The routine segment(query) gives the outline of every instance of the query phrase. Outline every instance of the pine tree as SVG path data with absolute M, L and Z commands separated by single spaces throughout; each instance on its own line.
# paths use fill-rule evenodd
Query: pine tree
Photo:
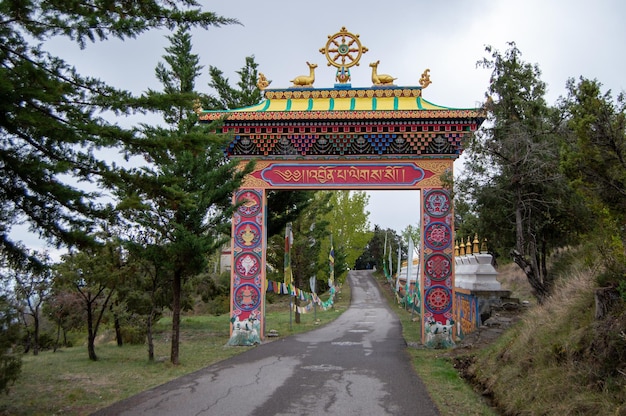
M 566 137 L 563 143 L 564 155 L 561 165 L 575 190 L 584 198 L 585 203 L 593 213 L 593 228 L 603 232 L 592 232 L 588 239 L 597 244 L 599 255 L 604 267 L 598 282 L 603 286 L 618 286 L 626 300 L 626 97 L 623 92 L 614 99 L 610 91 L 602 94 L 601 85 L 598 81 L 581 78 L 577 83 L 572 78 L 568 82 L 568 95 L 563 103 L 567 121 Z
M 127 221 L 151 236 L 152 244 L 161 247 L 164 262 L 168 263 L 168 270 L 162 270 L 172 278 L 172 329 L 171 362 L 179 365 L 180 316 L 183 282 L 205 270 L 207 255 L 219 248 L 230 236 L 229 221 L 233 213 L 232 195 L 250 169 L 236 170 L 237 163 L 226 160 L 223 151 L 226 137 L 214 134 L 215 126 L 200 125 L 193 108 L 200 95 L 195 92 L 195 81 L 201 72 L 198 56 L 192 53 L 191 34 L 183 28 L 167 38 L 171 43 L 163 57 L 165 63 L 159 63 L 155 72 L 163 87 L 163 92 L 149 91 L 148 95 L 154 104 L 159 103 L 166 127 L 143 125 L 144 138 L 141 146 L 151 164 L 136 170 L 125 180 L 129 184 L 119 195 L 122 201 L 118 207 L 123 211 Z
M 558 130 L 560 124 L 559 113 L 545 103 L 546 84 L 540 79 L 541 73 L 537 65 L 526 64 L 521 58 L 521 53 L 512 42 L 510 48 L 503 54 L 488 47 L 491 57 L 478 63 L 493 71 L 485 107 L 489 114 L 485 127 L 473 138 L 467 151 L 466 175 L 457 182 L 460 191 L 468 194 L 475 214 L 480 217 L 481 229 L 473 231 L 485 237 L 500 250 L 508 249 L 513 259 L 525 273 L 539 303 L 550 295 L 555 277 L 548 266 L 548 256 L 557 248 L 575 242 L 575 231 L 580 226 L 571 212 L 581 206 L 558 168 L 560 154 Z
M 104 41 L 110 38 L 131 39 L 153 28 L 173 29 L 182 24 L 205 28 L 239 22 L 200 10 L 199 2 L 190 0 L 105 1 L 101 0 L 44 2 L 27 0 L 23 1 L 0 1 L 0 135 L 0 256 L 16 264 L 29 260 L 28 249 L 15 240 L 11 232 L 17 224 L 26 223 L 30 229 L 49 242 L 58 246 L 86 247 L 93 243 L 91 232 L 98 222 L 110 220 L 110 207 L 95 202 L 99 193 L 86 191 L 83 183 L 93 184 L 92 188 L 107 186 L 118 181 L 115 167 L 99 157 L 95 151 L 109 148 L 122 149 L 132 144 L 134 136 L 132 131 L 124 129 L 100 116 L 105 111 L 119 116 L 140 109 L 146 102 L 94 78 L 79 74 L 72 64 L 46 52 L 44 41 L 56 37 L 65 37 L 85 47 L 91 42 Z

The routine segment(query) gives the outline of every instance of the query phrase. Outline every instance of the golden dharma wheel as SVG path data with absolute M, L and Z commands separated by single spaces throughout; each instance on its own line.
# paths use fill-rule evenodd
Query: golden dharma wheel
M 321 53 L 325 54 L 328 61 L 328 66 L 334 66 L 338 68 L 348 68 L 359 64 L 362 54 L 368 51 L 366 47 L 362 45 L 359 39 L 359 35 L 347 31 L 343 26 L 340 31 L 332 35 L 328 35 L 328 40 L 325 47 L 320 49 Z

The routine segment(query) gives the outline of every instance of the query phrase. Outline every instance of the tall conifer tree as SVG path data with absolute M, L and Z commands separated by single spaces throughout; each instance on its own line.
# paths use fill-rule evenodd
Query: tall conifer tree
M 192 53 L 191 34 L 184 28 L 167 37 L 170 43 L 163 58 L 165 63 L 159 63 L 155 73 L 163 86 L 163 92 L 149 91 L 148 96 L 154 104 L 159 103 L 165 126 L 143 126 L 144 139 L 141 146 L 151 164 L 136 170 L 125 181 L 130 185 L 123 189 L 121 206 L 128 221 L 152 235 L 152 244 L 162 246 L 162 253 L 169 266 L 167 271 L 172 281 L 172 330 L 171 363 L 179 364 L 180 313 L 183 282 L 203 271 L 206 266 L 207 255 L 220 247 L 228 238 L 230 231 L 228 224 L 233 212 L 231 200 L 232 194 L 239 186 L 247 170 L 236 171 L 236 163 L 225 159 L 224 153 L 225 137 L 213 133 L 215 126 L 200 125 L 193 106 L 200 97 L 195 91 L 195 82 L 201 71 L 198 56 Z

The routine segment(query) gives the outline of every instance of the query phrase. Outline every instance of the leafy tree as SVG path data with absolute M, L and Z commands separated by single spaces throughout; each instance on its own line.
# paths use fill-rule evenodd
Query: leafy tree
M 421 233 L 419 225 L 415 226 L 409 225 L 401 232 L 402 239 L 408 243 L 410 237 L 413 241 L 415 245 L 417 248 L 421 240 Z
M 95 340 L 104 316 L 109 307 L 109 303 L 120 281 L 125 273 L 124 255 L 119 244 L 112 242 L 108 242 L 104 246 L 79 252 L 70 253 L 62 256 L 62 261 L 56 268 L 55 282 L 64 288 L 72 289 L 80 296 L 82 307 L 86 314 L 86 318 L 88 341 L 88 354 L 90 360 L 97 361 L 98 357 L 95 351 Z
M 42 305 L 47 301 L 50 296 L 53 283 L 51 269 L 48 267 L 36 267 L 32 268 L 21 268 L 13 271 L 15 297 L 27 332 L 27 342 L 26 353 L 32 345 L 33 355 L 38 355 L 40 348 L 40 324 L 42 316 Z M 40 262 L 44 264 L 50 263 L 49 255 L 45 254 L 35 253 L 31 255 L 37 258 L 41 257 L 45 259 Z M 32 323 L 32 332 L 30 329 Z
M 540 303 L 550 294 L 555 276 L 548 268 L 547 258 L 554 249 L 573 242 L 576 220 L 571 214 L 581 206 L 564 177 L 557 168 L 560 158 L 558 128 L 561 121 L 556 111 L 548 106 L 544 100 L 545 85 L 540 79 L 541 72 L 537 66 L 521 61 L 521 54 L 514 43 L 510 43 L 510 48 L 503 54 L 489 47 L 485 49 L 491 53 L 491 59 L 486 58 L 478 64 L 492 70 L 491 82 L 485 107 L 488 112 L 488 118 L 484 128 L 479 131 L 471 141 L 468 149 L 467 178 L 462 179 L 459 188 L 467 194 L 482 225 L 480 232 L 500 249 L 509 249 L 514 260 L 525 273 Z
M 600 283 L 608 285 L 622 285 L 622 292 L 626 292 L 626 98 L 622 92 L 615 101 L 610 91 L 602 94 L 601 85 L 598 81 L 581 78 L 577 83 L 572 78 L 567 83 L 568 95 L 562 103 L 567 119 L 562 167 L 574 187 L 583 197 L 587 205 L 595 214 L 594 228 L 604 230 L 599 233 L 593 233 L 592 240 L 598 244 L 606 269 Z
M 329 202 L 330 194 L 326 193 L 318 193 L 314 201 L 305 212 L 304 211 L 293 224 L 292 228 L 294 237 L 291 254 L 293 274 L 294 278 L 294 285 L 301 289 L 309 290 L 309 278 L 317 276 L 317 272 L 320 268 L 319 262 L 321 243 L 329 237 L 329 230 L 328 223 L 324 218 L 330 208 Z M 295 320 L 296 323 L 300 323 L 300 315 L 296 311 Z M 323 264 L 327 266 L 327 260 Z M 299 301 L 296 297 L 296 305 Z
M 214 134 L 215 126 L 199 125 L 193 106 L 199 96 L 194 90 L 201 68 L 198 56 L 192 53 L 191 35 L 183 28 L 167 38 L 171 43 L 156 70 L 156 75 L 164 87 L 162 92 L 149 91 L 148 95 L 153 103 L 158 104 L 166 127 L 144 125 L 141 147 L 152 164 L 136 169 L 126 178 L 127 186 L 120 189 L 120 208 L 129 224 L 148 234 L 150 238 L 159 248 L 161 259 L 172 279 L 172 324 L 171 361 L 175 365 L 179 364 L 180 319 L 183 283 L 206 269 L 206 254 L 217 250 L 227 239 L 230 229 L 228 219 L 233 215 L 232 195 L 250 169 L 250 165 L 242 170 L 237 170 L 237 164 L 226 160 L 223 153 L 224 136 Z
M 67 334 L 69 330 L 80 328 L 84 324 L 86 315 L 82 306 L 82 299 L 79 293 L 68 288 L 61 287 L 60 283 L 55 282 L 53 286 L 51 295 L 44 305 L 43 309 L 46 314 L 56 325 L 57 332 L 53 348 L 55 353 L 59 346 L 71 346 L 67 339 Z M 61 343 L 61 335 L 63 335 L 63 342 Z
M 10 298 L 5 294 L 0 294 L 0 393 L 9 391 L 9 386 L 17 380 L 21 372 L 21 368 L 22 364 L 21 355 L 15 351 L 15 347 L 20 335 L 20 330 L 18 322 L 18 312 Z
M 330 197 L 329 201 L 330 209 L 324 218 L 329 224 L 329 228 L 332 235 L 335 252 L 335 275 L 337 279 L 345 272 L 347 267 L 354 267 L 355 261 L 364 250 L 373 233 L 369 230 L 370 225 L 368 220 L 369 212 L 366 208 L 370 197 L 364 192 L 342 191 L 324 191 L 320 194 L 328 193 Z M 330 239 L 321 242 L 320 265 L 323 265 L 323 276 L 328 275 L 328 256 L 330 248 Z
M 284 236 L 284 230 L 286 225 L 290 222 L 296 221 L 299 216 L 308 209 L 313 202 L 317 191 L 299 191 L 269 190 L 267 196 L 267 233 L 268 237 L 275 236 Z
M 89 42 L 103 41 L 109 38 L 131 39 L 151 29 L 172 29 L 181 24 L 204 28 L 239 23 L 210 12 L 203 12 L 196 0 L 96 1 L 0 1 L 0 97 L 0 158 L 1 162 L 0 213 L 3 231 L 0 235 L 0 257 L 15 263 L 23 262 L 29 253 L 12 238 L 10 232 L 15 225 L 25 223 L 37 234 L 53 244 L 81 248 L 94 243 L 91 230 L 96 222 L 109 219 L 108 206 L 96 202 L 98 193 L 87 191 L 83 184 L 95 184 L 106 186 L 116 181 L 115 168 L 96 154 L 99 149 L 126 147 L 132 143 L 133 132 L 120 128 L 116 121 L 107 121 L 99 115 L 106 112 L 118 116 L 140 109 L 148 102 L 136 98 L 97 79 L 79 74 L 73 65 L 46 51 L 44 41 L 56 37 L 66 38 L 85 48 Z
M 168 259 L 164 256 L 165 246 L 152 243 L 147 235 L 137 236 L 129 243 L 130 253 L 130 261 L 133 265 L 131 284 L 124 285 L 118 291 L 126 306 L 126 312 L 136 321 L 142 323 L 141 333 L 145 335 L 148 348 L 148 361 L 154 361 L 154 348 L 153 329 L 154 325 L 162 315 L 164 308 L 171 305 L 171 272 Z

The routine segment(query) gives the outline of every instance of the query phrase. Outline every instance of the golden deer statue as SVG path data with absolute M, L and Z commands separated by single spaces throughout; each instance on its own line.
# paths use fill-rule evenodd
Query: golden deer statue
M 368 66 L 372 67 L 372 81 L 374 85 L 393 85 L 393 80 L 398 79 L 391 76 L 392 75 L 382 74 L 377 74 L 377 68 L 380 62 L 381 61 L 377 61 L 372 63 Z
M 310 71 L 310 72 L 309 76 L 302 75 L 298 76 L 292 80 L 291 81 L 294 85 L 295 86 L 299 86 L 308 87 L 312 86 L 315 80 L 315 76 L 314 71 L 316 67 L 317 69 L 317 64 L 311 64 L 308 62 L 306 62 L 309 67 Z

